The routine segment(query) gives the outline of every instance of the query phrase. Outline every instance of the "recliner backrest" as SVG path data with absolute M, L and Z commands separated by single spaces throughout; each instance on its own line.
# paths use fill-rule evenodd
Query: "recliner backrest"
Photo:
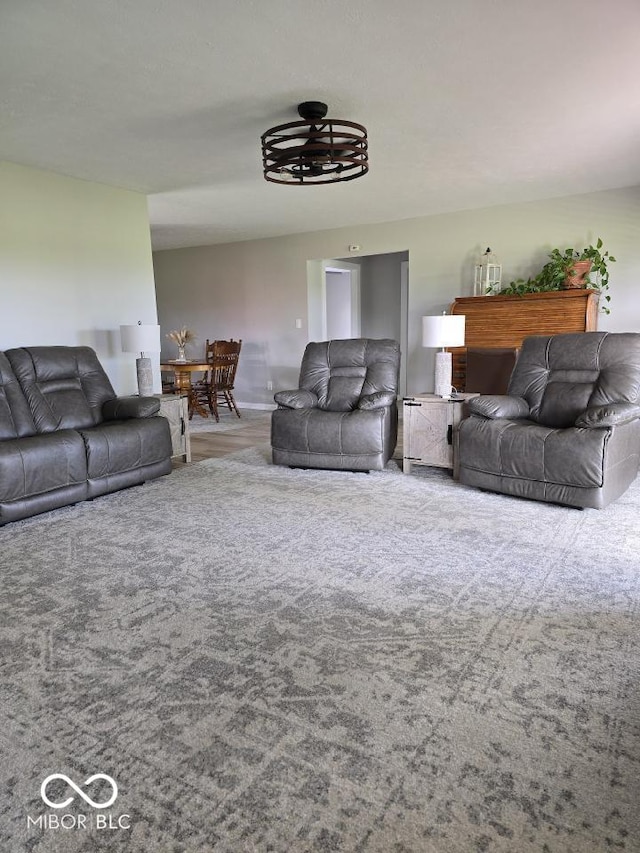
M 628 333 L 586 332 L 582 333 L 530 337 L 524 340 L 520 354 L 509 383 L 508 394 L 525 398 L 530 407 L 531 419 L 551 428 L 564 428 L 573 426 L 578 416 L 588 408 L 616 402 L 633 402 L 640 399 L 640 333 Z
M 362 396 L 378 392 L 397 394 L 400 357 L 399 343 L 388 339 L 347 339 L 309 343 L 305 349 L 300 372 L 299 387 L 317 394 L 320 408 L 333 411 L 349 411 L 355 409 Z
M 102 421 L 102 406 L 105 401 L 116 397 L 112 386 L 93 349 L 86 347 L 45 346 L 7 350 L 6 355 L 26 399 L 37 433 L 47 433 L 60 429 L 92 427 Z

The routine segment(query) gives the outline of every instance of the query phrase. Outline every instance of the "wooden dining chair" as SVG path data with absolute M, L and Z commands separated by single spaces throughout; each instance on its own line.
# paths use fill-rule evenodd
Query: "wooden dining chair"
M 242 340 L 218 340 L 211 342 L 207 338 L 205 351 L 206 360 L 210 367 L 203 381 L 197 384 L 197 393 L 200 399 L 207 404 L 213 416 L 219 421 L 218 403 L 222 403 L 227 405 L 230 411 L 241 417 L 233 395 L 234 386 Z

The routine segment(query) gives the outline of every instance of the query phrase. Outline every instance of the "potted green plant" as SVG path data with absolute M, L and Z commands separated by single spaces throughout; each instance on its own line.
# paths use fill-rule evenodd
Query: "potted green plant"
M 580 250 L 568 248 L 562 252 L 556 248 L 549 253 L 549 260 L 537 275 L 528 279 L 518 279 L 511 282 L 509 286 L 500 292 L 506 295 L 523 295 L 527 293 L 554 291 L 563 289 L 582 288 L 592 289 L 603 295 L 606 303 L 610 303 L 608 264 L 617 260 L 607 250 L 603 251 L 603 241 L 599 237 L 595 246 L 590 245 Z M 607 305 L 601 305 L 603 312 L 609 315 L 610 311 Z M 597 274 L 593 281 L 588 277 L 591 273 Z

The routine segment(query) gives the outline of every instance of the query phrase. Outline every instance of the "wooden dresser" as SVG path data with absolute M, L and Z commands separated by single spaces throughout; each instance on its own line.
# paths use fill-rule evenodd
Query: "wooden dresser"
M 450 307 L 450 314 L 465 314 L 465 347 L 452 349 L 453 357 L 453 385 L 464 391 L 466 372 L 466 348 L 519 348 L 524 338 L 531 335 L 549 335 L 561 333 L 595 331 L 597 327 L 599 293 L 592 290 L 577 289 L 513 296 L 457 297 Z

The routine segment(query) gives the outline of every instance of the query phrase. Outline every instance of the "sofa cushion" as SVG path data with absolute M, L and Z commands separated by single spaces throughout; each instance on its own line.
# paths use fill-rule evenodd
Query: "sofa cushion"
M 10 363 L 4 353 L 0 351 L 0 440 L 32 435 L 37 432 L 29 408 Z
M 37 432 L 48 433 L 61 429 L 89 427 L 102 422 L 102 408 L 105 401 L 116 397 L 115 393 L 93 349 L 89 347 L 57 347 L 35 347 L 7 350 L 6 355 L 16 376 L 29 406 Z
M 62 430 L 53 435 L 37 435 L 0 442 L 0 504 L 31 497 L 71 486 L 85 486 L 84 493 L 76 490 L 74 500 L 79 500 L 86 496 L 87 471 L 85 449 L 81 436 L 73 430 Z
M 107 422 L 92 428 L 80 430 L 86 451 L 88 477 L 93 480 L 160 462 L 167 459 L 170 454 L 170 442 L 168 420 L 162 417 L 150 417 L 145 419 Z

